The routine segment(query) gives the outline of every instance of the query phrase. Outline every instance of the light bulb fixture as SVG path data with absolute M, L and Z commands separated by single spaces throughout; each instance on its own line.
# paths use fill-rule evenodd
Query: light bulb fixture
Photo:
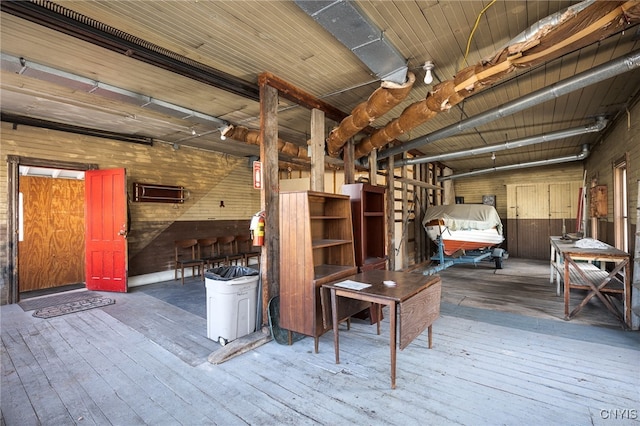
M 219 128 L 220 134 L 220 139 L 222 140 L 226 140 L 226 133 L 233 129 L 233 125 L 230 124 L 226 124 L 228 125 Z
M 494 162 L 496 158 L 495 152 L 493 152 L 491 158 Z
M 430 84 L 433 82 L 433 78 L 432 71 L 433 70 L 435 65 L 432 61 L 426 61 L 422 67 L 425 71 L 424 83 L 426 84 Z

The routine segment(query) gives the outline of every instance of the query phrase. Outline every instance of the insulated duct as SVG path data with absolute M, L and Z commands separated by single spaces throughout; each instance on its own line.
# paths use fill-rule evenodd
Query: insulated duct
M 530 67 L 547 62 L 606 38 L 640 22 L 640 1 L 616 2 L 602 1 L 594 3 L 581 10 L 563 16 L 564 20 L 555 27 L 542 29 L 532 38 L 523 43 L 511 45 L 493 55 L 489 61 L 483 61 L 459 71 L 454 78 L 436 85 L 423 101 L 417 102 L 406 108 L 399 117 L 365 138 L 355 148 L 355 159 L 369 154 L 373 149 L 381 148 L 399 136 L 422 124 L 441 112 L 448 110 L 473 94 L 491 86 L 516 69 Z M 418 143 L 410 146 L 404 144 L 386 152 L 384 158 L 397 153 L 407 151 L 423 143 Z
M 382 82 L 381 87 L 377 88 L 367 100 L 361 103 L 352 110 L 351 114 L 342 120 L 338 127 L 334 128 L 331 132 L 327 140 L 327 148 L 330 156 L 337 157 L 347 140 L 369 125 L 378 118 L 385 114 L 396 106 L 408 96 L 415 82 L 415 75 L 411 72 L 407 72 L 407 81 L 401 85 L 389 82 Z
M 513 170 L 525 168 L 536 167 L 569 162 L 582 160 L 587 158 L 590 153 L 590 149 L 589 144 L 584 144 L 580 153 L 576 155 L 545 160 L 509 165 L 477 170 L 464 173 L 454 174 L 437 178 L 439 182 L 441 182 L 458 178 L 466 177 L 495 172 Z
M 389 41 L 384 38 L 384 33 L 369 20 L 353 1 L 347 0 L 294 0 L 298 6 L 358 57 L 380 80 L 393 82 L 397 84 L 404 84 L 406 80 L 408 67 L 406 61 Z
M 250 144 L 260 146 L 260 130 L 252 130 L 242 126 L 227 125 L 224 129 L 221 130 L 221 136 L 225 138 L 229 138 Z M 304 148 L 278 138 L 278 151 L 282 153 L 290 156 L 304 159 L 308 161 L 308 151 Z
M 458 134 L 465 130 L 480 126 L 553 99 L 561 97 L 574 91 L 636 69 L 640 67 L 640 49 L 619 58 L 593 68 L 539 90 L 535 91 L 530 94 L 449 126 L 421 137 L 416 138 L 399 146 L 378 152 L 378 159 L 384 159 L 397 154 Z
M 461 151 L 448 153 L 432 156 L 410 158 L 397 161 L 394 162 L 394 166 L 401 167 L 399 166 L 411 165 L 434 162 L 442 162 L 447 160 L 484 154 L 532 145 L 571 137 L 589 133 L 601 132 L 606 126 L 609 121 L 600 117 L 595 123 L 535 136 L 522 138 L 514 141 L 509 141 L 499 144 L 492 145 Z
M 575 15 L 595 2 L 597 0 L 585 0 L 581 2 L 570 6 L 564 9 L 546 17 L 540 20 L 512 39 L 503 46 L 500 50 L 504 49 L 511 45 L 528 42 L 533 39 L 542 31 L 546 31 L 560 24 L 565 20 L 567 16 Z M 486 60 L 489 61 L 490 57 Z

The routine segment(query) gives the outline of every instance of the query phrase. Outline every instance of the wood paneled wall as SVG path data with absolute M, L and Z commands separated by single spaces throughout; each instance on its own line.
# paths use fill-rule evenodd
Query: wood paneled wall
M 454 184 L 455 195 L 464 197 L 465 204 L 482 203 L 482 195 L 496 195 L 496 208 L 501 218 L 507 219 L 507 185 L 581 181 L 583 177 L 583 166 L 578 162 L 573 162 L 553 166 L 537 168 L 514 170 L 515 171 L 493 173 L 480 176 L 455 179 Z
M 591 147 L 591 153 L 585 162 L 585 169 L 587 173 L 587 184 L 594 181 L 599 185 L 606 185 L 608 189 L 607 194 L 608 216 L 598 220 L 599 239 L 612 245 L 615 244 L 614 231 L 614 199 L 613 166 L 614 162 L 628 153 L 629 159 L 627 166 L 627 201 L 628 209 L 627 216 L 630 224 L 629 237 L 629 252 L 634 254 L 635 244 L 634 232 L 637 226 L 637 215 L 635 210 L 638 203 L 638 195 L 637 186 L 640 181 L 640 100 L 636 97 L 636 102 L 623 116 L 618 118 L 615 124 L 600 142 Z
M 124 167 L 127 171 L 127 192 L 131 195 L 133 181 L 184 186 L 189 194 L 184 204 L 144 203 L 129 202 L 131 226 L 128 238 L 129 250 L 129 274 L 167 270 L 166 258 L 152 256 L 147 253 L 154 252 L 164 253 L 173 249 L 173 238 L 163 235 L 180 236 L 179 228 L 184 231 L 202 229 L 205 234 L 218 235 L 232 229 L 234 233 L 248 227 L 251 218 L 260 208 L 260 193 L 252 187 L 252 174 L 247 159 L 184 147 L 174 150 L 170 144 L 156 142 L 153 146 L 142 145 L 23 126 L 13 129 L 10 124 L 2 122 L 1 127 L 2 136 L 0 168 L 0 199 L 0 227 L 3 237 L 0 243 L 2 298 L 3 304 L 7 300 L 4 285 L 8 268 L 6 238 L 8 201 L 7 196 L 8 180 L 6 159 L 8 155 L 54 160 L 98 164 L 100 169 Z M 185 222 L 177 226 L 175 222 Z
M 505 226 L 506 243 L 502 245 L 514 256 L 539 259 L 548 259 L 548 236 L 556 230 L 561 231 L 563 217 L 568 230 L 575 228 L 576 207 L 578 198 L 578 190 L 583 177 L 582 164 L 575 162 L 541 168 L 525 169 L 490 174 L 479 177 L 455 179 L 454 184 L 455 195 L 464 197 L 465 204 L 482 203 L 482 195 L 496 195 L 496 208 Z M 526 198 L 520 201 L 517 223 L 515 204 L 510 205 L 510 200 L 515 200 L 516 186 L 526 186 L 531 188 Z M 550 185 L 563 184 L 569 191 L 550 191 Z
M 507 247 L 511 255 L 518 257 L 536 259 L 545 259 L 549 257 L 549 235 L 562 235 L 563 223 L 567 233 L 577 232 L 576 223 L 580 194 L 581 180 L 572 182 L 534 183 L 527 183 L 507 185 L 507 212 L 506 229 Z

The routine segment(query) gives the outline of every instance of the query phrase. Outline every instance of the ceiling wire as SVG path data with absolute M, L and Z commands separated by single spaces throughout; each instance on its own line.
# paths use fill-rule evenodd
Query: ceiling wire
M 473 28 L 469 36 L 467 43 L 466 50 L 464 56 L 461 61 L 459 69 L 462 69 L 467 60 L 467 58 L 470 48 L 471 41 L 476 30 L 479 24 L 481 18 L 485 11 L 489 9 L 497 0 L 492 0 L 489 4 L 482 9 L 478 15 Z

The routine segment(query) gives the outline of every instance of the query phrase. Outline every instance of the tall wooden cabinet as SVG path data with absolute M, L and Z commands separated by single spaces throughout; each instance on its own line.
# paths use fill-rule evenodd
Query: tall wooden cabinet
M 348 195 L 351 203 L 354 232 L 356 266 L 362 271 L 377 269 L 386 269 L 387 260 L 385 238 L 386 238 L 385 197 L 386 188 L 382 186 L 377 186 L 366 183 L 356 183 L 342 185 L 342 193 Z
M 280 325 L 283 329 L 314 337 L 315 351 L 318 352 L 318 338 L 331 328 L 332 324 L 323 324 L 323 318 L 320 291 L 323 284 L 344 279 L 358 272 L 355 263 L 350 200 L 346 195 L 309 191 L 280 192 L 280 221 L 279 226 L 280 248 Z M 345 319 L 367 306 L 359 303 L 355 306 L 341 306 L 340 318 Z

